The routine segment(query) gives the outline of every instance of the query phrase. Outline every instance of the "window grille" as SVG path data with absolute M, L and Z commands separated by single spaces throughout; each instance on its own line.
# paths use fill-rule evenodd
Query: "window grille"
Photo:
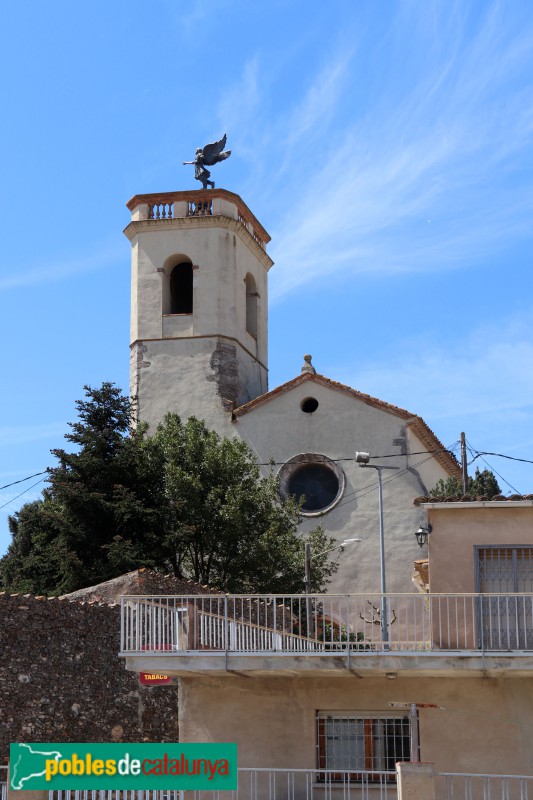
M 495 595 L 480 598 L 478 645 L 488 650 L 531 650 L 533 646 L 533 601 L 531 597 L 533 590 L 533 548 L 529 546 L 513 545 L 509 546 L 493 545 L 491 546 L 476 546 L 477 555 L 476 564 L 476 590 L 482 594 Z
M 411 718 L 406 715 L 393 716 L 389 714 L 365 713 L 319 712 L 317 716 L 317 732 L 318 766 L 320 770 L 328 770 L 328 780 L 344 780 L 343 773 L 347 771 L 375 772 L 388 771 L 394 772 L 397 761 L 410 761 L 411 743 Z
M 478 566 L 477 591 L 484 593 L 512 593 L 533 592 L 533 548 L 529 546 L 493 546 L 491 547 L 478 547 Z

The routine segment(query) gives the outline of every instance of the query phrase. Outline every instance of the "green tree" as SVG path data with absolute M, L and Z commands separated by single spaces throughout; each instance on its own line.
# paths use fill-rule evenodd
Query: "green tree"
M 40 593 L 64 593 L 108 579 L 137 566 L 156 566 L 157 556 L 151 549 L 164 534 L 162 512 L 153 502 L 155 476 L 145 469 L 138 452 L 144 431 L 130 435 L 131 409 L 129 400 L 112 383 L 104 383 L 100 389 L 85 387 L 85 399 L 77 401 L 78 421 L 70 424 L 71 431 L 65 437 L 75 448 L 72 453 L 59 448 L 52 451 L 59 464 L 49 470 L 48 485 L 41 500 L 26 505 L 8 520 L 13 539 L 7 554 L 0 562 L 0 579 L 5 587 Z
M 502 492 L 493 471 L 486 469 L 481 472 L 476 467 L 475 477 L 468 476 L 467 487 L 467 495 L 476 497 L 479 496 L 487 496 L 489 499 Z M 435 486 L 429 493 L 431 497 L 438 497 L 463 496 L 462 480 L 455 476 L 452 476 L 445 480 L 440 479 Z
M 299 509 L 295 500 L 280 501 L 277 480 L 271 475 L 263 478 L 249 448 L 238 440 L 221 438 L 194 418 L 183 422 L 175 415 L 169 415 L 151 438 L 143 425 L 131 430 L 132 411 L 129 400 L 113 384 L 105 383 L 100 389 L 85 388 L 85 399 L 77 402 L 78 419 L 65 437 L 75 450 L 53 449 L 58 464 L 49 470 L 48 485 L 41 500 L 25 505 L 9 519 L 12 541 L 7 554 L 0 562 L 0 582 L 5 589 L 47 594 L 64 593 L 103 581 L 135 568 L 147 565 L 232 592 L 300 592 L 303 587 L 305 540 L 298 535 Z M 337 566 L 325 556 L 313 561 L 313 590 L 320 591 Z M 335 543 L 318 527 L 306 537 L 315 552 L 322 552 Z
M 304 573 L 304 542 L 296 532 L 300 517 L 299 506 L 293 498 L 281 502 L 277 480 L 274 476 L 262 477 L 252 453 L 245 443 L 236 439 L 221 438 L 194 417 L 182 422 L 178 416 L 170 414 L 145 446 L 163 471 L 165 500 L 167 511 L 165 546 L 167 559 L 172 562 L 176 575 L 184 572 L 203 584 L 218 586 L 235 593 L 258 592 L 301 592 Z M 313 574 L 313 590 L 320 591 L 336 568 L 336 564 L 325 557 L 315 560 Z M 308 536 L 313 551 L 320 552 L 332 546 L 334 540 L 324 534 L 322 528 L 316 528 Z

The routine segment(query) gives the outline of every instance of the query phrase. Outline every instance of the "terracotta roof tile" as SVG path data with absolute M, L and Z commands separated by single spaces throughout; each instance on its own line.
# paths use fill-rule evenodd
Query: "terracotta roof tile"
M 510 505 L 514 502 L 527 501 L 533 501 L 533 494 L 522 495 L 514 494 L 515 495 L 506 496 L 499 494 L 490 498 L 486 495 L 481 495 L 477 496 L 467 495 L 461 496 L 457 495 L 447 496 L 437 496 L 433 497 L 427 496 L 421 496 L 416 498 L 413 502 L 414 506 L 419 506 L 423 504 L 432 503 L 438 504 L 453 503 L 492 502 L 504 502 Z
M 210 589 L 206 586 L 202 586 L 188 579 L 181 579 L 169 574 L 163 574 L 147 568 L 141 568 L 102 583 L 63 595 L 61 599 L 86 602 L 102 602 L 108 604 L 114 604 L 124 595 L 179 595 L 222 594 L 218 590 Z

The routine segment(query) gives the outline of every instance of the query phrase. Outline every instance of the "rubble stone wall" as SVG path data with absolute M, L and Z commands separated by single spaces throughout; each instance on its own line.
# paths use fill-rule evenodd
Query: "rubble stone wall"
M 145 687 L 139 685 L 138 676 L 125 670 L 124 660 L 119 658 L 120 607 L 101 604 L 0 593 L 0 765 L 8 757 L 10 742 L 49 742 L 178 741 L 177 685 Z

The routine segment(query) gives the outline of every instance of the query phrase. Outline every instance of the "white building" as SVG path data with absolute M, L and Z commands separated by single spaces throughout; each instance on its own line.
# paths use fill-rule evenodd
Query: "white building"
M 525 800 L 532 787 L 533 552 L 532 497 L 432 501 L 427 495 L 438 479 L 459 474 L 458 465 L 420 417 L 317 374 L 308 356 L 294 380 L 267 391 L 267 235 L 238 196 L 220 190 L 135 197 L 129 205 L 134 217 L 126 231 L 133 245 L 132 392 L 138 394 L 141 417 L 154 426 L 169 411 L 201 417 L 221 434 L 238 436 L 250 445 L 260 464 L 276 463 L 283 492 L 305 495 L 303 529 L 319 523 L 340 541 L 356 535 L 364 541 L 346 548 L 330 595 L 123 597 L 121 652 L 128 670 L 166 673 L 180 680 L 179 723 L 184 742 L 236 741 L 239 748 L 239 795 L 254 800 L 416 800 L 484 800 L 494 796 Z M 397 469 L 383 471 L 387 593 L 380 594 L 379 524 L 376 472 L 354 462 L 357 449 L 382 458 L 369 462 Z M 419 524 L 432 525 L 429 541 L 429 580 L 418 580 L 420 592 L 411 581 L 412 562 L 422 554 L 413 535 Z
M 410 570 L 403 566 L 420 554 L 413 534 L 425 514 L 412 506 L 415 496 L 426 495 L 439 479 L 460 473 L 456 461 L 419 416 L 318 375 L 308 355 L 296 378 L 268 392 L 268 380 L 268 272 L 273 263 L 265 251 L 270 237 L 239 196 L 221 189 L 135 196 L 128 204 L 133 219 L 124 231 L 132 246 L 131 393 L 138 398 L 139 417 L 154 427 L 170 411 L 200 418 L 221 435 L 242 437 L 267 472 L 271 461 L 279 471 L 282 491 L 305 496 L 303 530 L 320 524 L 339 541 L 356 536 L 364 541 L 345 549 L 332 591 L 379 591 L 378 491 L 377 472 L 355 464 L 355 451 L 367 451 L 373 456 L 386 456 L 382 464 L 396 469 L 383 471 L 384 521 L 389 590 L 410 590 Z

